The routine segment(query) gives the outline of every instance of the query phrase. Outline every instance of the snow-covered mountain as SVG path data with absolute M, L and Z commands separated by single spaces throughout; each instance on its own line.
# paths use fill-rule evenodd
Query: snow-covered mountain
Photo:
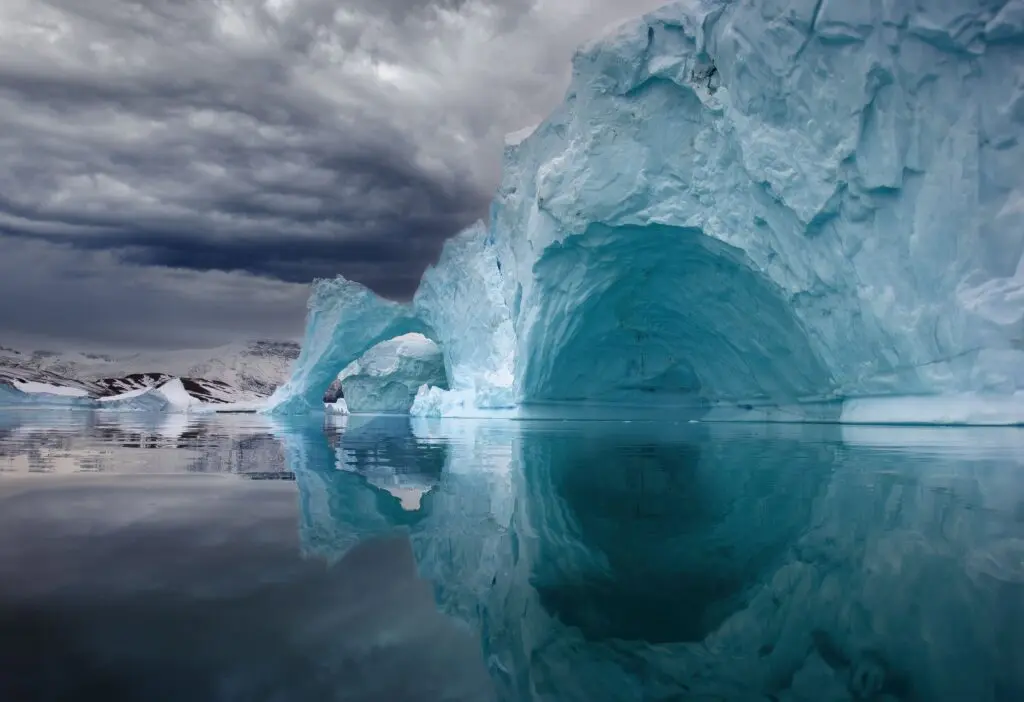
M 82 391 L 93 397 L 107 397 L 162 385 L 178 377 L 189 395 L 204 402 L 221 403 L 247 401 L 269 395 L 287 377 L 292 361 L 298 356 L 299 344 L 286 341 L 253 341 L 208 349 L 113 355 L 72 352 L 22 351 L 0 346 L 0 383 L 17 387 L 30 383 Z
M 164 372 L 182 378 L 199 378 L 211 381 L 218 381 L 243 391 L 263 396 L 270 394 L 287 379 L 292 363 L 298 356 L 300 348 L 296 342 L 260 340 L 227 345 L 212 349 L 175 351 L 156 354 L 138 354 L 118 360 L 110 366 L 120 369 L 120 373 L 104 374 L 116 376 L 134 373 Z
M 0 384 L 11 385 L 29 383 L 42 384 L 57 387 L 69 388 L 91 394 L 105 394 L 95 383 L 79 380 L 57 372 L 33 366 L 24 362 L 19 353 L 12 350 L 0 347 Z
M 221 380 L 187 377 L 179 378 L 184 389 L 193 398 L 210 403 L 230 403 L 264 396 L 256 391 L 241 389 Z M 133 373 L 115 378 L 106 378 L 96 381 L 96 384 L 107 390 L 112 396 L 160 386 L 179 377 L 163 373 Z

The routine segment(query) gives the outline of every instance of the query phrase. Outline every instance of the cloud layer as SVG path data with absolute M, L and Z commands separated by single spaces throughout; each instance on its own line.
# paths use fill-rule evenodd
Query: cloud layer
M 395 298 L 407 296 L 445 238 L 483 214 L 498 177 L 502 134 L 541 120 L 564 92 L 572 48 L 607 25 L 661 3 L 628 0 L 74 0 L 7 0 L 0 8 L 0 216 L 0 295 L 20 303 L 0 312 L 0 338 L 35 335 L 77 343 L 159 346 L 219 343 L 237 336 L 296 335 L 302 327 L 304 293 L 296 292 L 313 277 L 343 273 Z M 57 313 L 93 299 L 92 326 Z M 28 283 L 11 268 L 29 266 L 36 284 Z M 275 300 L 266 310 L 240 315 L 242 308 L 266 303 Z M 138 282 L 133 293 L 125 289 L 126 279 Z

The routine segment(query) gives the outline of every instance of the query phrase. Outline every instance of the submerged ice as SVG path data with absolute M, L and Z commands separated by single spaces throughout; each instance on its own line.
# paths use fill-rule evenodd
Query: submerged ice
M 322 282 L 314 294 L 303 353 L 291 382 L 273 398 L 280 413 L 314 408 L 333 376 L 377 342 L 418 331 L 439 344 L 450 389 L 421 389 L 412 412 L 439 415 L 547 405 L 689 406 L 721 419 L 825 418 L 854 422 L 1024 423 L 1024 121 L 1024 3 L 1019 0 L 859 3 L 686 0 L 634 21 L 576 52 L 571 86 L 562 105 L 537 128 L 507 140 L 503 177 L 486 224 L 477 225 L 450 242 L 410 304 L 392 303 L 349 281 Z

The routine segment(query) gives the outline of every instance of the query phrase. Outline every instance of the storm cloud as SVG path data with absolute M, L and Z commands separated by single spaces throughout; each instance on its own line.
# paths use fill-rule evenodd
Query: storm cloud
M 342 273 L 394 298 L 407 298 L 445 239 L 483 214 L 498 179 L 503 134 L 540 121 L 565 92 L 572 49 L 610 24 L 660 4 L 631 0 L 9 0 L 0 7 L 0 308 L 0 342 L 35 337 L 74 344 L 152 347 L 212 345 L 240 337 L 295 336 L 301 330 L 306 285 L 312 279 Z

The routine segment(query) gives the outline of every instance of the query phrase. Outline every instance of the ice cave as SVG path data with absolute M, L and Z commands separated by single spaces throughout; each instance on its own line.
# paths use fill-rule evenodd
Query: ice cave
M 520 348 L 520 392 L 524 402 L 573 401 L 640 405 L 655 402 L 691 403 L 696 398 L 742 400 L 808 397 L 829 383 L 829 374 L 815 355 L 795 317 L 772 284 L 751 268 L 743 253 L 694 229 L 660 225 L 609 227 L 593 224 L 583 235 L 552 248 L 534 267 L 534 284 L 543 290 L 536 302 L 536 319 L 544 321 L 530 326 Z M 721 330 L 743 330 L 733 336 Z
M 577 50 L 566 99 L 543 123 L 507 139 L 502 179 L 488 218 L 450 241 L 410 304 L 393 303 L 348 280 L 322 281 L 313 296 L 303 350 L 291 380 L 272 399 L 271 412 L 292 413 L 317 408 L 323 391 L 341 369 L 381 341 L 415 331 L 438 343 L 449 387 L 420 386 L 410 412 L 428 417 L 528 412 L 547 407 L 687 407 L 712 420 L 821 419 L 847 422 L 1024 424 L 1024 149 L 1020 137 L 1024 116 L 1024 3 L 1013 1 L 872 3 L 684 0 L 640 18 Z

